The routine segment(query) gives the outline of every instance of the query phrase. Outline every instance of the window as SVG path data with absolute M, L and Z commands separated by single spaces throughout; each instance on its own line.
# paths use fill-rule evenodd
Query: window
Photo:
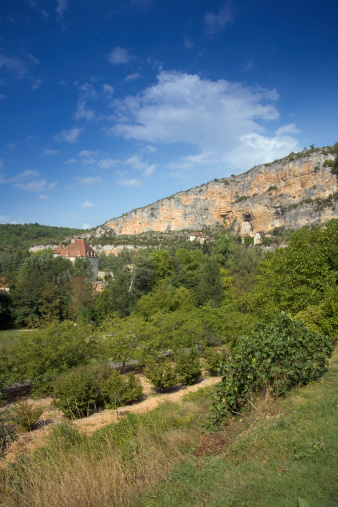
M 80 251 L 78 251 L 77 254 L 77 256 L 80 256 Z

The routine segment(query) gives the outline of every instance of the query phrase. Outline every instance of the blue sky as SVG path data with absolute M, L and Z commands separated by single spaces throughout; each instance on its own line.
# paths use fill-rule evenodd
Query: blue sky
M 33 223 L 84 228 L 96 226 L 125 212 L 214 179 L 240 173 L 258 164 L 271 161 L 309 146 L 331 145 L 338 141 L 338 56 L 337 31 L 338 5 L 337 1 L 265 0 L 220 1 L 214 0 L 100 0 L 10 0 L 0 6 L 0 158 L 0 223 Z

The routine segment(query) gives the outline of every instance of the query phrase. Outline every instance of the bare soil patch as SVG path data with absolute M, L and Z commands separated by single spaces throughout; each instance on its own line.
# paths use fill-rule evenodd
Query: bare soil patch
M 129 413 L 145 413 L 154 409 L 163 402 L 178 402 L 187 393 L 195 392 L 204 387 L 212 385 L 220 381 L 220 377 L 208 377 L 204 378 L 199 382 L 191 386 L 182 386 L 166 392 L 159 393 L 143 375 L 137 375 L 140 379 L 142 383 L 144 392 L 144 398 L 140 402 L 130 405 L 118 408 L 118 411 L 111 409 L 105 409 L 84 418 L 73 421 L 79 432 L 89 435 L 101 428 L 109 424 L 118 422 L 118 419 Z M 48 436 L 54 425 L 62 421 L 66 420 L 62 412 L 52 405 L 52 398 L 46 398 L 35 400 L 27 397 L 27 401 L 32 404 L 43 407 L 44 411 L 37 424 L 35 430 L 19 434 L 17 440 L 13 442 L 3 462 L 0 466 L 4 466 L 6 462 L 12 462 L 21 454 L 26 451 L 32 451 L 45 444 Z M 10 405 L 15 408 L 15 402 Z

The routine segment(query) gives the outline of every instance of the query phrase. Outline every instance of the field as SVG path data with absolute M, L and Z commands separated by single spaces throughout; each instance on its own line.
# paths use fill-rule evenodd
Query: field
M 145 414 L 124 413 L 118 424 L 109 424 L 88 436 L 78 432 L 74 424 L 55 425 L 44 446 L 2 469 L 0 476 L 0 488 L 5 506 L 110 505 L 133 506 L 251 506 L 335 506 L 338 500 L 335 481 L 336 449 L 336 387 L 338 368 L 338 354 L 334 355 L 328 371 L 323 377 L 305 387 L 293 390 L 284 398 L 277 401 L 268 398 L 252 400 L 252 410 L 232 420 L 222 429 L 213 433 L 204 433 L 204 425 L 209 409 L 210 401 L 204 389 L 188 394 L 178 403 L 164 403 Z

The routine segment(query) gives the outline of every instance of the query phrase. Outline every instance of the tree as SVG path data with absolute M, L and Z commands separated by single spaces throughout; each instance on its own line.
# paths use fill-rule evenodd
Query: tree
M 317 305 L 322 301 L 327 290 L 335 285 L 337 278 L 337 273 L 334 268 L 335 262 L 332 252 L 338 245 L 338 227 L 334 221 L 325 228 L 315 227 L 308 229 L 302 229 L 293 233 L 286 248 L 281 248 L 266 257 L 258 267 L 258 281 L 256 287 L 249 296 L 251 307 L 262 315 L 271 318 L 280 310 L 289 311 L 293 315 L 304 310 L 310 305 Z
M 154 264 L 155 274 L 155 282 L 157 283 L 165 280 L 171 276 L 174 272 L 174 267 L 173 258 L 167 250 L 155 250 L 150 257 Z
M 122 318 L 110 318 L 103 322 L 97 332 L 103 337 L 106 352 L 110 360 L 121 364 L 125 372 L 126 365 L 129 360 L 143 360 L 146 348 L 152 337 L 155 331 L 152 325 L 148 323 L 140 316 L 133 315 L 133 316 Z
M 206 261 L 203 267 L 201 279 L 196 289 L 197 297 L 199 304 L 202 305 L 208 302 L 217 308 L 219 306 L 222 300 L 224 292 L 222 284 L 219 265 L 216 259 L 211 258 Z

